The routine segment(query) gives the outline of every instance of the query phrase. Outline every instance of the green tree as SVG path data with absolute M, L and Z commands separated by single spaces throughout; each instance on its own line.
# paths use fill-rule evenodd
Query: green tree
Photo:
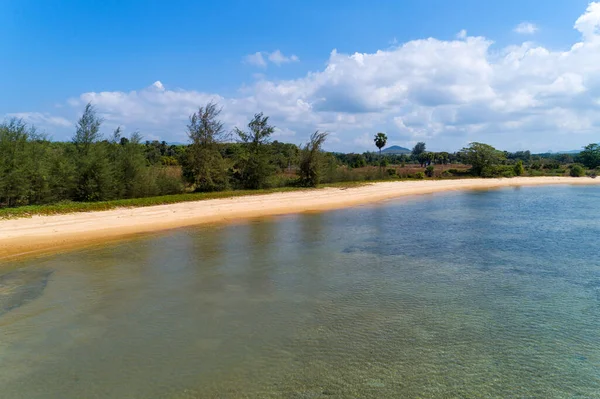
M 95 109 L 89 102 L 85 108 L 83 114 L 77 124 L 77 128 L 72 141 L 75 147 L 75 162 L 77 174 L 75 193 L 75 199 L 83 201 L 94 201 L 110 199 L 114 197 L 114 179 L 112 166 L 109 162 L 107 143 L 101 142 L 101 137 L 100 128 L 103 122 L 102 118 L 98 117 Z
M 585 170 L 581 165 L 575 164 L 576 165 L 572 165 L 570 169 L 570 176 L 573 177 L 581 177 L 585 175 Z
M 416 159 L 419 163 L 421 167 L 425 167 L 429 159 L 428 153 L 426 152 L 422 152 L 416 156 Z
M 228 139 L 223 124 L 218 118 L 221 112 L 215 103 L 210 102 L 205 106 L 199 108 L 198 112 L 191 115 L 187 126 L 188 136 L 191 141 L 183 167 L 183 174 L 187 181 L 192 184 L 196 191 L 211 191 L 222 190 L 228 187 L 227 165 L 219 150 L 219 145 Z M 166 152 L 166 143 L 163 147 Z
M 426 144 L 423 142 L 419 142 L 413 147 L 412 152 L 413 157 L 417 158 L 418 156 L 426 151 Z
M 450 156 L 448 152 L 438 152 L 440 153 L 436 153 L 436 159 L 438 164 L 443 164 L 443 165 L 447 164 L 450 158 Z
M 522 160 L 518 160 L 516 164 L 514 166 L 514 174 L 517 176 L 522 176 L 525 172 L 525 171 Z
M 48 184 L 50 189 L 51 195 L 47 202 L 56 202 L 73 199 L 76 187 L 77 175 L 76 166 L 74 162 L 74 149 L 72 143 L 54 143 L 50 147 L 47 153 L 49 171 L 48 175 L 49 177 Z
M 590 169 L 593 169 L 600 166 L 600 144 L 593 143 L 584 147 L 584 150 L 579 154 L 578 159 L 584 166 Z
M 435 167 L 432 165 L 427 166 L 427 167 L 425 171 L 426 176 L 429 177 L 434 177 Z
M 329 133 L 316 131 L 311 135 L 310 140 L 303 148 L 301 154 L 301 158 L 299 167 L 300 183 L 301 185 L 309 187 L 316 187 L 320 182 L 322 174 L 322 170 L 324 165 L 324 155 L 322 151 L 322 146 Z
M 116 160 L 117 178 L 119 185 L 119 197 L 124 198 L 137 198 L 155 194 L 147 186 L 151 186 L 144 176 L 148 168 L 144 152 L 144 146 L 141 144 L 142 138 L 139 132 L 134 132 L 129 139 L 120 144 L 121 141 L 119 137 L 119 144 L 116 145 L 120 151 Z
M 382 167 L 381 162 L 382 158 L 381 154 L 382 148 L 386 146 L 387 140 L 387 135 L 384 133 L 380 132 L 376 134 L 374 138 L 374 142 L 379 151 L 380 167 L 381 168 Z
M 30 191 L 30 183 L 28 176 L 29 163 L 30 159 L 27 154 L 28 141 L 32 131 L 22 120 L 14 118 L 7 122 L 0 125 L 0 204 L 11 207 L 26 203 L 28 195 Z
M 237 169 L 237 175 L 239 180 L 244 188 L 255 189 L 263 188 L 267 185 L 267 181 L 273 172 L 273 167 L 270 163 L 268 145 L 270 141 L 270 137 L 274 131 L 274 127 L 268 123 L 269 117 L 262 114 L 264 113 L 257 113 L 248 125 L 248 131 L 243 131 L 236 127 L 235 131 L 244 147 L 245 151 L 238 160 Z
M 470 164 L 472 174 L 481 177 L 485 169 L 493 168 L 496 165 L 500 164 L 504 157 L 503 152 L 497 150 L 493 147 L 484 143 L 473 142 L 467 147 L 461 150 L 465 163 Z

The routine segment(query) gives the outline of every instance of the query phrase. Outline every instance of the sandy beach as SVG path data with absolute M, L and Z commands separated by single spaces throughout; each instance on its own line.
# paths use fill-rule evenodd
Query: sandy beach
M 600 179 L 560 177 L 522 177 L 506 179 L 477 179 L 395 182 L 376 183 L 352 188 L 329 188 L 201 201 L 137 208 L 126 208 L 106 211 L 79 213 L 6 220 L 0 220 L 0 261 L 23 256 L 50 253 L 157 231 L 202 224 L 226 223 L 248 218 L 335 209 L 406 196 L 428 194 L 444 191 L 558 184 L 587 185 L 595 184 L 600 185 Z

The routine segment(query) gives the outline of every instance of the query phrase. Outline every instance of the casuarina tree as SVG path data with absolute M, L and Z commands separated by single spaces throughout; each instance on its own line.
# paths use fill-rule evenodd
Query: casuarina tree
M 324 155 L 322 152 L 322 146 L 329 133 L 316 131 L 311 135 L 309 143 L 306 144 L 302 150 L 299 168 L 300 182 L 301 185 L 311 187 L 315 187 L 319 184 L 324 161 Z
M 183 173 L 188 182 L 192 184 L 196 191 L 212 191 L 226 189 L 228 181 L 226 164 L 219 150 L 219 145 L 228 139 L 228 135 L 224 129 L 223 124 L 218 118 L 221 112 L 215 103 L 209 102 L 206 106 L 200 107 L 198 111 L 190 116 L 187 128 L 189 138 L 191 142 L 183 167 Z

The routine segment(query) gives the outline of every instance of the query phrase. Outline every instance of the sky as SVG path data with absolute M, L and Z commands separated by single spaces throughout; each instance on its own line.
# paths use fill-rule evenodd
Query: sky
M 573 150 L 600 139 L 600 3 L 583 0 L 369 0 L 239 1 L 69 0 L 0 0 L 0 120 L 17 116 L 55 140 L 70 140 L 83 107 L 90 101 L 104 119 L 103 131 L 107 136 L 119 125 L 127 135 L 138 130 L 145 139 L 185 143 L 188 116 L 211 100 L 222 106 L 221 116 L 227 128 L 244 127 L 255 113 L 263 112 L 277 128 L 273 139 L 303 144 L 316 129 L 330 133 L 325 149 L 355 153 L 374 149 L 373 136 L 378 132 L 386 132 L 389 144 L 410 147 L 423 140 L 432 151 L 455 151 L 474 141 L 485 142 L 507 151 L 530 150 L 536 152 Z

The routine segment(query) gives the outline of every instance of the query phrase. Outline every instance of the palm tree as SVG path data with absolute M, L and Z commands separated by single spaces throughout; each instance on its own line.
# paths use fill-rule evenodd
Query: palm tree
M 386 146 L 387 141 L 387 137 L 385 133 L 380 132 L 375 135 L 374 140 L 375 144 L 379 150 L 380 166 L 380 170 L 382 166 L 381 163 L 382 159 L 381 154 L 382 148 Z

